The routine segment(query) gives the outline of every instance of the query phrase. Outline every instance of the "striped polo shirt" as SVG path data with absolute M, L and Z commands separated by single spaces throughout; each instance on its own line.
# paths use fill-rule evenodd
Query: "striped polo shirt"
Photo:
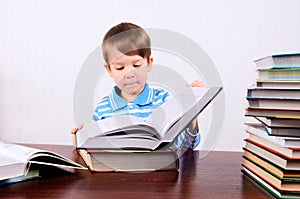
M 93 117 L 94 121 L 100 120 L 114 116 L 119 115 L 132 115 L 146 120 L 152 112 L 155 109 L 161 105 L 168 100 L 170 96 L 169 92 L 163 89 L 153 88 L 149 87 L 149 84 L 146 84 L 144 89 L 141 94 L 136 97 L 133 101 L 129 102 L 121 97 L 121 90 L 116 86 L 112 90 L 110 94 L 102 99 L 97 105 L 94 112 Z M 186 149 L 195 147 L 199 144 L 200 140 L 200 135 L 198 132 L 196 136 L 192 136 L 188 133 L 187 129 L 182 132 L 174 142 L 177 147 Z

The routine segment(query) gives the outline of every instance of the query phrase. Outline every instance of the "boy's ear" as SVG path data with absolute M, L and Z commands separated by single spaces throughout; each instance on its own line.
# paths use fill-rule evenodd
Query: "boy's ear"
M 153 57 L 149 57 L 148 62 L 148 72 L 151 71 L 153 61 Z
M 110 77 L 112 77 L 112 73 L 111 69 L 109 65 L 105 64 L 105 66 L 104 64 L 105 68 L 107 71 Z

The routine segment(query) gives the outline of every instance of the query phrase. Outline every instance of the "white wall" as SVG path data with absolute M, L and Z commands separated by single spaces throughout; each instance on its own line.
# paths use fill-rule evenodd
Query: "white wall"
M 244 113 L 246 102 L 244 98 L 247 87 L 254 81 L 255 73 L 254 59 L 274 53 L 282 52 L 299 51 L 300 47 L 299 7 L 300 1 L 296 0 L 253 0 L 243 1 L 235 0 L 179 1 L 167 0 L 163 1 L 153 0 L 146 3 L 138 0 L 117 1 L 41 0 L 0 0 L 0 7 L 0 111 L 0 139 L 13 142 L 42 143 L 71 144 L 71 138 L 69 132 L 75 125 L 73 117 L 73 91 L 77 75 L 83 63 L 92 51 L 99 45 L 104 34 L 111 26 L 123 21 L 128 21 L 136 23 L 146 28 L 165 28 L 183 34 L 195 41 L 205 50 L 215 64 L 222 78 L 226 99 L 226 115 L 223 129 L 214 149 L 219 150 L 241 150 L 245 135 L 243 131 Z

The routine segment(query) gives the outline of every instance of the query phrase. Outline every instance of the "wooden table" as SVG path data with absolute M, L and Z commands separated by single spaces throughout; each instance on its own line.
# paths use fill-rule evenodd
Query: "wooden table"
M 141 173 L 91 173 L 86 170 L 78 170 L 71 174 L 52 169 L 47 172 L 49 177 L 47 177 L 0 187 L 0 198 L 72 198 L 70 199 L 81 198 L 91 199 L 100 198 L 134 198 L 138 199 L 157 198 L 169 198 L 173 199 L 180 198 L 211 198 L 215 199 L 222 198 L 245 198 L 272 198 L 271 195 L 262 189 L 241 173 L 240 168 L 242 152 L 210 152 L 205 157 L 201 158 L 203 152 L 195 151 L 188 151 L 180 158 L 180 171 L 168 171 Z M 50 150 L 59 153 L 80 163 L 82 163 L 81 159 L 71 146 L 41 145 L 30 145 L 35 147 Z

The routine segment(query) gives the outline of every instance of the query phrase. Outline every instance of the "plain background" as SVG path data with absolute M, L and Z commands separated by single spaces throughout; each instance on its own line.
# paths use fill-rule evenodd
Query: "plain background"
M 214 150 L 227 150 L 240 151 L 244 143 L 244 110 L 247 104 L 245 98 L 246 90 L 255 80 L 255 65 L 253 60 L 275 53 L 300 51 L 300 14 L 299 10 L 300 0 L 248 0 L 244 1 L 234 0 L 202 0 L 198 1 L 160 0 L 145 1 L 133 0 L 122 1 L 108 0 L 97 1 L 71 0 L 0 0 L 0 111 L 0 139 L 11 142 L 30 143 L 71 144 L 70 130 L 76 125 L 73 116 L 73 94 L 76 78 L 83 63 L 94 49 L 99 46 L 106 31 L 112 26 L 120 22 L 127 21 L 135 23 L 145 28 L 163 28 L 185 35 L 202 47 L 213 61 L 222 79 L 224 88 L 226 112 L 222 131 L 215 142 Z M 169 63 L 170 56 L 160 56 L 160 63 Z

